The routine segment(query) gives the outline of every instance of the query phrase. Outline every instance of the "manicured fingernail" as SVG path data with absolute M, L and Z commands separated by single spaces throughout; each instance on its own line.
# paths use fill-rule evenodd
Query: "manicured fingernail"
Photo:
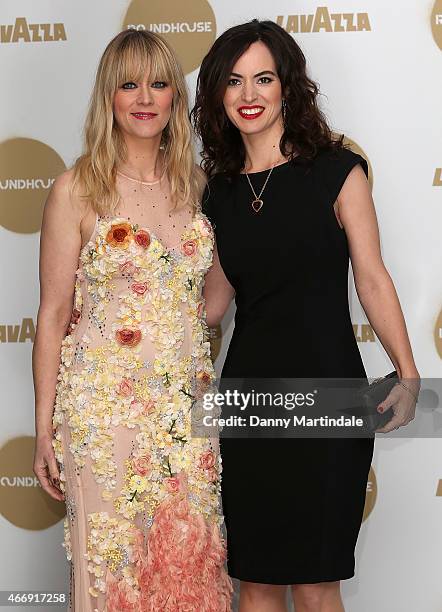
M 382 406 L 378 408 L 378 411 L 381 413 L 383 413 L 384 409 Z

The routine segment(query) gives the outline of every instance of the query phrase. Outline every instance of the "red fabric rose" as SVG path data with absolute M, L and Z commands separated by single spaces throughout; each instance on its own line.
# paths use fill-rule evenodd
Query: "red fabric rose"
M 171 493 L 175 493 L 179 491 L 180 487 L 180 482 L 178 478 L 176 477 L 169 477 L 165 479 L 166 489 Z
M 146 282 L 134 282 L 131 286 L 132 290 L 136 293 L 140 295 L 142 295 L 146 292 L 150 285 Z
M 215 457 L 213 452 L 209 450 L 206 451 L 200 455 L 200 467 L 204 469 L 209 469 L 213 467 L 215 463 Z
M 123 378 L 118 387 L 118 392 L 119 394 L 125 396 L 123 397 L 128 397 L 132 395 L 133 393 L 133 384 L 131 380 L 127 378 Z
M 188 240 L 182 244 L 182 251 L 185 255 L 189 256 L 193 256 L 196 252 L 197 248 L 197 244 L 195 240 Z
M 151 241 L 149 233 L 146 231 L 141 229 L 136 232 L 136 233 L 134 237 L 137 244 L 142 247 L 146 249 L 149 247 Z
M 133 347 L 137 345 L 140 342 L 142 335 L 140 330 L 132 330 L 128 328 L 124 328 L 116 331 L 116 340 L 122 345 Z
M 150 469 L 150 455 L 146 453 L 146 455 L 132 459 L 132 466 L 135 473 L 141 476 L 145 476 L 149 473 Z

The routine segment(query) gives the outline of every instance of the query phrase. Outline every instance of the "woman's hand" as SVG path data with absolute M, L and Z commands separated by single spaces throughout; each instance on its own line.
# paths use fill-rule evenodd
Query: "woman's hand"
M 60 476 L 51 439 L 49 436 L 36 438 L 34 461 L 33 470 L 38 479 L 41 486 L 52 498 L 58 501 L 64 501 L 65 497 L 60 488 Z
M 410 383 L 405 383 L 411 390 L 405 389 L 401 384 L 396 384 L 385 399 L 380 403 L 377 409 L 379 413 L 383 413 L 391 407 L 394 413 L 393 417 L 383 428 L 375 430 L 378 433 L 387 433 L 400 427 L 405 426 L 415 418 L 415 412 L 417 400 L 417 395 L 418 391 L 411 387 Z

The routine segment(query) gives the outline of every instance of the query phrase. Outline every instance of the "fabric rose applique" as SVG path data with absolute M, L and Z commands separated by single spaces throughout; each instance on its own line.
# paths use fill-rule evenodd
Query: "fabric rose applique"
M 116 331 L 116 339 L 118 343 L 125 346 L 134 347 L 140 342 L 142 335 L 140 330 L 133 330 L 129 328 L 124 328 Z
M 135 233 L 134 238 L 136 243 L 143 248 L 146 249 L 149 247 L 151 241 L 150 236 L 148 232 L 142 229 L 140 229 Z
M 182 252 L 187 256 L 192 256 L 196 253 L 197 249 L 197 242 L 194 240 L 186 240 L 182 245 Z
M 112 225 L 106 236 L 106 242 L 114 247 L 127 248 L 129 244 L 132 234 L 132 229 L 130 223 L 119 223 Z

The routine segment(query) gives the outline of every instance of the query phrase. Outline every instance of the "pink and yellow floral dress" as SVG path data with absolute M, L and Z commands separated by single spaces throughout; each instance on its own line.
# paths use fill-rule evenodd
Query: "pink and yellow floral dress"
M 221 464 L 215 439 L 192 436 L 192 410 L 197 392 L 214 378 L 201 291 L 205 274 L 212 262 L 213 230 L 201 211 L 192 215 L 190 210 L 169 211 L 168 182 L 141 183 L 119 174 L 116 182 L 122 199 L 114 217 L 97 217 L 94 232 L 80 254 L 71 324 L 62 345 L 54 415 L 54 446 L 67 507 L 64 544 L 71 567 L 70 609 L 79 612 L 159 612 L 230 612 L 232 586 L 224 568 L 226 554 L 220 498 Z

